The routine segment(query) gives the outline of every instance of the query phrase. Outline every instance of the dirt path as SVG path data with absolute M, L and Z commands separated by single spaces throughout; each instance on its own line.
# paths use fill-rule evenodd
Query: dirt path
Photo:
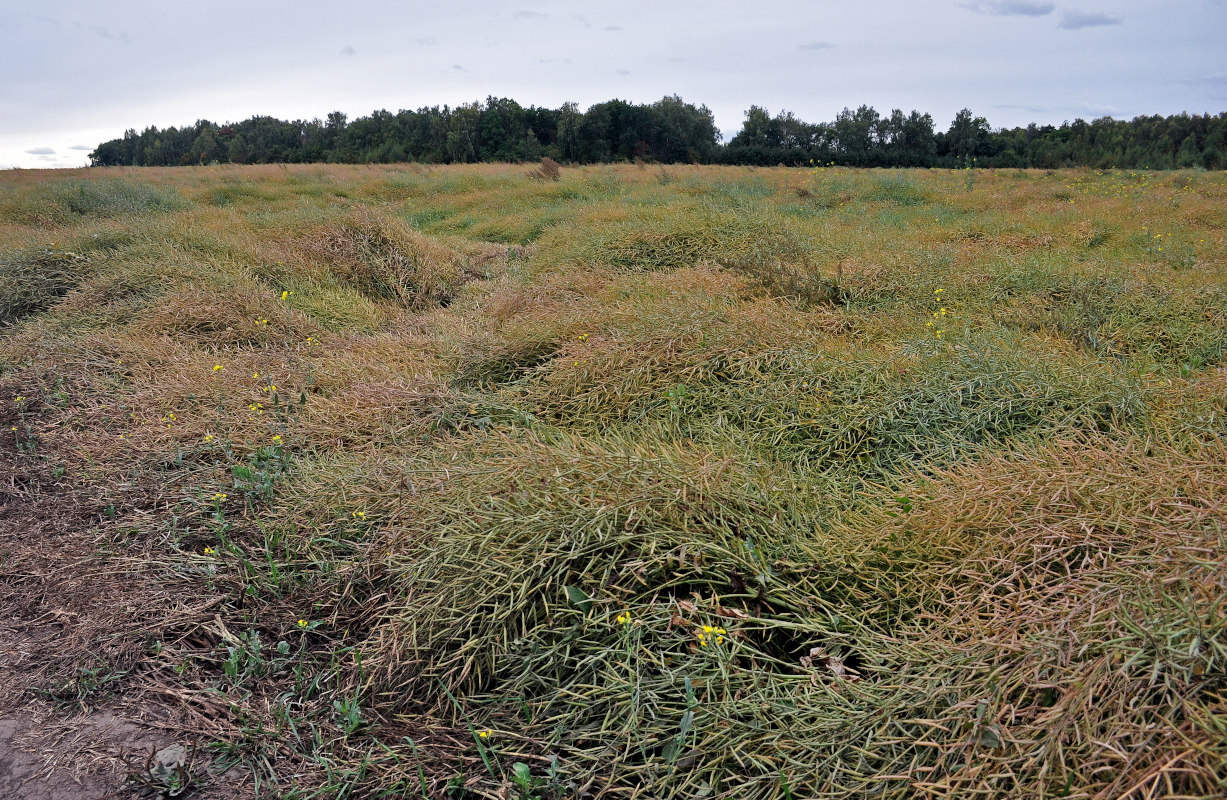
M 152 763 L 192 760 L 198 788 L 193 798 L 243 797 L 249 794 L 233 774 L 224 779 L 206 775 L 207 757 L 194 755 L 200 737 L 188 729 L 182 701 L 151 693 L 137 682 L 146 631 L 156 631 L 180 604 L 173 593 L 123 560 L 100 555 L 96 519 L 78 494 L 50 484 L 15 453 L 0 452 L 0 798 L 7 800 L 117 800 L 157 794 L 127 780 L 133 774 L 149 776 L 146 763 L 151 754 L 160 754 Z

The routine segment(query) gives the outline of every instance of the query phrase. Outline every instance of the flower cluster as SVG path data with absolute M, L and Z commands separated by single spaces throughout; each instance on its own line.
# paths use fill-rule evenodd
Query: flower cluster
M 718 626 L 704 625 L 701 631 L 697 635 L 700 646 L 705 647 L 713 641 L 718 645 L 724 643 L 724 635 L 728 632 L 723 628 Z
M 944 333 L 944 328 L 940 327 L 944 322 L 944 320 L 947 315 L 947 308 L 939 306 L 939 309 L 932 314 L 932 319 L 926 323 L 926 327 L 935 328 L 936 338 L 941 338 Z M 940 304 L 942 301 L 942 295 L 944 289 L 934 289 L 934 294 L 936 301 Z
M 631 619 L 631 614 L 627 611 L 617 617 L 615 621 L 617 625 L 625 626 L 629 626 Z

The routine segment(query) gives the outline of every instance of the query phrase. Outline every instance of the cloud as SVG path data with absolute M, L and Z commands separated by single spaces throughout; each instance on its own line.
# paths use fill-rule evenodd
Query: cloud
M 624 69 L 619 69 L 615 72 L 620 75 L 624 76 L 628 76 L 632 73 L 628 70 Z
M 979 1 L 964 3 L 965 7 L 982 14 L 1001 16 L 1025 16 L 1036 17 L 1048 15 L 1055 10 L 1055 4 L 1028 0 L 977 0 Z
M 1122 23 L 1123 19 L 1101 12 L 1074 12 L 1065 12 L 1058 27 L 1067 30 L 1077 30 L 1090 27 L 1117 25 Z
M 1046 114 L 1050 113 L 1052 109 L 1034 106 L 1013 104 L 997 104 L 992 107 L 994 108 L 1012 110 L 1022 110 L 1040 114 Z
M 343 56 L 355 56 L 357 53 L 356 49 L 351 45 L 347 45 L 341 49 L 339 54 Z
M 49 147 L 36 147 L 25 151 L 27 154 L 45 156 L 53 155 L 57 152 Z
M 126 32 L 114 32 L 105 27 L 97 25 L 84 25 L 80 23 L 73 23 L 73 27 L 77 29 L 87 31 L 105 39 L 122 42 L 126 44 L 131 44 L 131 40 Z
M 1223 98 L 1227 97 L 1227 73 L 1219 72 L 1183 81 L 1183 83 L 1196 89 L 1203 91 L 1208 91 L 1211 97 L 1218 98 Z
M 457 71 L 465 71 L 465 69 L 462 65 L 458 64 L 453 64 L 451 68 L 452 70 Z
M 544 19 L 548 18 L 548 15 L 539 12 L 526 10 L 512 12 L 512 17 L 516 19 L 527 20 Z
M 409 40 L 412 43 L 423 46 L 433 46 L 438 45 L 438 40 L 433 37 L 422 37 Z
M 94 146 L 82 145 L 74 145 L 67 148 L 71 150 L 86 151 L 90 151 L 94 150 Z
M 617 25 L 608 25 L 604 26 L 603 30 L 612 32 L 617 31 L 621 31 L 625 29 L 621 26 Z
M 835 45 L 829 42 L 821 41 L 812 41 L 798 45 L 798 49 L 812 51 L 831 49 L 835 47 Z

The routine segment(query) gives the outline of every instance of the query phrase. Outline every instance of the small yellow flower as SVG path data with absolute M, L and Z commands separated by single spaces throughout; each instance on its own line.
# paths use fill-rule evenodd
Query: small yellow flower
M 211 498 L 215 501 L 224 501 L 229 496 L 225 493 L 215 493 Z
M 365 515 L 365 511 L 355 511 L 351 513 L 351 517 L 355 519 L 364 519 Z
M 258 371 L 253 373 L 253 379 L 258 379 L 260 376 L 258 372 Z
M 213 366 L 212 371 L 215 373 L 219 372 L 223 369 L 223 365 L 217 364 Z
M 281 300 L 283 301 L 287 300 L 289 296 L 293 294 L 293 292 L 287 290 L 282 292 L 281 296 Z
M 272 437 L 272 441 L 275 443 L 279 443 L 282 441 L 282 437 L 280 435 L 276 435 Z
M 479 737 L 484 740 L 489 739 L 493 732 L 489 730 L 484 730 L 477 733 Z
M 23 402 L 26 398 L 24 396 L 18 395 L 15 398 L 15 403 L 19 403 Z
M 297 622 L 297 626 L 300 628 L 307 628 L 308 624 L 307 620 L 303 619 L 299 619 Z
M 616 619 L 617 624 L 625 626 L 629 625 L 631 618 L 629 611 L 619 615 Z
M 214 438 L 212 434 L 206 434 L 204 438 L 204 442 L 208 443 L 212 442 Z
M 214 548 L 210 547 L 206 547 L 204 550 L 204 554 L 207 555 L 211 555 L 215 554 L 215 552 Z

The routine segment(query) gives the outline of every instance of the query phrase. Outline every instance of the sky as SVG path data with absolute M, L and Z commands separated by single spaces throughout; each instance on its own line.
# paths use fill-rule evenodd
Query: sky
M 204 4 L 126 0 L 0 0 L 0 168 L 81 167 L 97 144 L 123 135 L 124 130 L 242 120 L 257 114 L 289 119 L 322 118 L 335 109 L 353 116 L 508 96 L 525 106 L 590 105 L 615 98 L 646 104 L 671 94 L 711 109 L 726 140 L 735 134 L 751 104 L 814 122 L 830 121 L 844 108 L 867 104 L 886 114 L 895 108 L 931 113 L 941 131 L 966 106 L 997 128 L 1102 116 L 1227 112 L 1227 0 L 1126 1 L 1096 0 L 738 0 L 614 0 L 431 2 L 355 0 L 214 0 Z

